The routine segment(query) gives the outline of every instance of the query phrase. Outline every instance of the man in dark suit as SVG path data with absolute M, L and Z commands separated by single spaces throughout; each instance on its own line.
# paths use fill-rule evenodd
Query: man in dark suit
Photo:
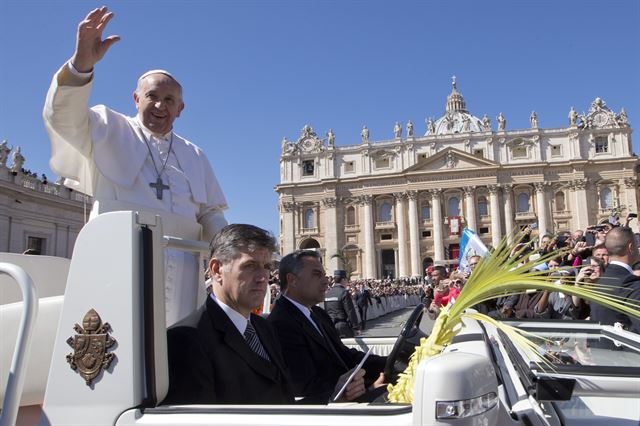
M 331 319 L 324 310 L 314 305 L 323 301 L 328 285 L 328 281 L 318 253 L 311 251 L 299 250 L 281 258 L 279 273 L 282 296 L 277 300 L 269 318 L 277 332 L 291 376 L 296 395 L 305 396 L 308 402 L 324 403 L 328 402 L 335 389 L 339 378 L 358 364 L 365 354 L 361 351 L 347 348 L 341 341 Z M 344 400 L 370 401 L 383 392 L 382 388 L 365 392 L 365 387 L 376 387 L 384 382 L 383 370 L 386 362 L 386 357 L 371 355 L 364 364 L 364 381 L 361 375 L 347 390 Z
M 365 329 L 368 308 L 371 303 L 371 298 L 369 290 L 365 288 L 364 284 L 361 283 L 357 285 L 356 302 L 360 316 L 361 321 L 360 325 L 360 329 L 363 330 Z
M 604 273 L 596 283 L 611 287 L 602 290 L 621 297 L 629 297 L 638 283 L 632 275 L 632 270 L 631 266 L 640 260 L 638 253 L 638 248 L 635 242 L 634 235 L 631 229 L 627 227 L 616 227 L 607 233 L 605 242 L 605 246 L 609 255 L 609 263 Z M 631 324 L 631 320 L 628 316 L 595 303 L 591 303 L 591 319 L 607 325 L 612 325 L 617 322 L 621 323 L 624 327 L 628 328 Z
M 295 402 L 280 345 L 271 326 L 265 319 L 250 313 L 252 309 L 263 302 L 271 268 L 271 256 L 275 249 L 275 240 L 269 233 L 255 226 L 234 224 L 225 227 L 211 240 L 208 270 L 212 284 L 212 291 L 204 306 L 168 330 L 169 392 L 163 404 L 284 404 Z

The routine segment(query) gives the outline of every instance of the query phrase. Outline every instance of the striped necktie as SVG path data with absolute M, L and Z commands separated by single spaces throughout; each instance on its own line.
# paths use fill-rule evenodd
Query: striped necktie
M 244 336 L 251 349 L 259 356 L 265 360 L 270 361 L 270 359 L 266 351 L 260 341 L 258 337 L 255 329 L 249 320 L 247 324 L 244 334 Z

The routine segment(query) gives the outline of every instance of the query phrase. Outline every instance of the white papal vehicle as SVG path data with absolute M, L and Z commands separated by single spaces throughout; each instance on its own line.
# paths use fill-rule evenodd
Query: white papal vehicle
M 371 403 L 334 403 L 326 405 L 162 405 L 168 386 L 163 265 L 164 248 L 169 247 L 201 253 L 205 245 L 182 237 L 179 219 L 138 211 L 113 211 L 91 220 L 80 233 L 70 263 L 60 258 L 3 254 L 1 258 L 0 357 L 1 424 L 84 425 L 388 425 L 640 425 L 640 335 L 588 322 L 556 322 L 534 321 L 511 323 L 539 335 L 540 349 L 554 353 L 555 364 L 539 366 L 497 329 L 470 320 L 442 354 L 419 364 L 415 381 L 413 404 Z M 401 367 L 404 348 L 421 335 L 415 325 L 422 315 L 419 307 L 398 337 L 345 339 L 345 343 L 385 355 L 396 352 Z

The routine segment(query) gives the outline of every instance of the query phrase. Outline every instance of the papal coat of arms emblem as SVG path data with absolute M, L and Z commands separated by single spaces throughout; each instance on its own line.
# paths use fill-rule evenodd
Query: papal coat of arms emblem
M 73 348 L 74 352 L 67 355 L 66 358 L 72 369 L 78 371 L 81 376 L 85 379 L 87 385 L 91 384 L 92 380 L 98 376 L 102 369 L 107 369 L 116 354 L 105 352 L 117 342 L 108 333 L 110 327 L 109 323 L 101 324 L 101 318 L 95 310 L 91 309 L 85 315 L 83 319 L 83 328 L 79 324 L 75 324 L 74 329 L 78 334 L 67 339 L 67 343 Z

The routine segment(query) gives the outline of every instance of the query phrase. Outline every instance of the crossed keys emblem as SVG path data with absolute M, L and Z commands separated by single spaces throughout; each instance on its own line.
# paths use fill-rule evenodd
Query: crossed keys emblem
M 88 386 L 96 378 L 103 369 L 107 369 L 112 361 L 115 357 L 115 353 L 107 353 L 106 350 L 115 344 L 117 341 L 108 334 L 111 327 L 107 321 L 103 325 L 100 317 L 94 309 L 90 309 L 85 315 L 82 322 L 83 328 L 79 324 L 75 324 L 74 329 L 78 334 L 67 339 L 67 344 L 73 348 L 74 352 L 67 355 L 66 358 L 72 369 L 78 371 Z

